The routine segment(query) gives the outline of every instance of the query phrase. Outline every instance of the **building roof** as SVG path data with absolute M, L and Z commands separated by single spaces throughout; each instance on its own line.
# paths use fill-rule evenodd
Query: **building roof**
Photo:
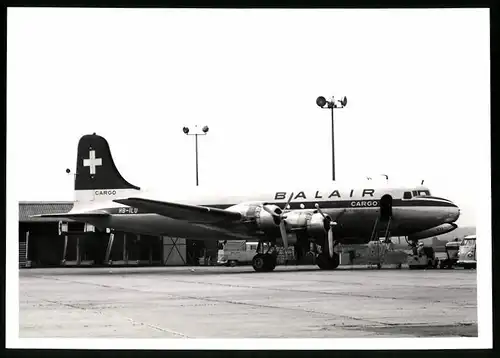
M 19 222 L 57 222 L 60 220 L 56 218 L 31 218 L 30 216 L 34 215 L 56 213 L 65 213 L 70 211 L 73 207 L 73 202 L 43 202 L 39 201 L 35 202 L 29 202 L 25 201 L 23 202 L 19 202 Z

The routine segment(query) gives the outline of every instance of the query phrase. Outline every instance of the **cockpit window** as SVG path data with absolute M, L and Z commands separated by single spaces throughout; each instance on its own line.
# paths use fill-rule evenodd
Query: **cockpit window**
M 410 192 L 404 192 L 403 199 L 411 199 L 412 197 L 412 193 Z
M 431 195 L 429 190 L 417 190 L 419 191 L 414 190 L 413 193 L 414 196 L 429 196 Z

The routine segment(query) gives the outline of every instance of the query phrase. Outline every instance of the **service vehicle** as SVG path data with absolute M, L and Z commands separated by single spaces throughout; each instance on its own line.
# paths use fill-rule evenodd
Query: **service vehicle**
M 232 266 L 250 264 L 252 263 L 252 260 L 256 253 L 258 242 L 247 242 L 244 240 L 231 240 L 233 241 L 228 241 L 224 244 L 222 249 L 218 250 L 218 259 L 217 264 L 219 265 Z
M 442 269 L 446 268 L 449 269 L 453 268 L 456 264 L 458 260 L 458 255 L 459 249 L 461 242 L 456 239 L 456 241 L 452 241 L 448 242 L 445 246 L 446 258 L 439 261 L 439 267 Z
M 409 255 L 408 259 L 408 263 L 409 269 L 419 269 L 436 268 L 439 261 L 435 254 L 434 248 L 429 246 L 422 246 L 418 248 L 414 248 L 413 252 Z
M 470 236 L 465 236 L 460 245 L 458 253 L 458 259 L 455 266 L 466 268 L 476 268 L 476 262 L 477 264 L 476 255 L 476 235 L 468 235 Z

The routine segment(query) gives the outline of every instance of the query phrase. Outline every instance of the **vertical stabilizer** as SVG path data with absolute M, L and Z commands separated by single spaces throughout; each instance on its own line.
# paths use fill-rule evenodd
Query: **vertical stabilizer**
M 106 201 L 137 194 L 141 188 L 131 184 L 122 177 L 113 160 L 108 142 L 105 138 L 95 134 L 81 136 L 78 145 L 77 162 L 75 180 L 75 203 L 89 203 L 99 201 Z

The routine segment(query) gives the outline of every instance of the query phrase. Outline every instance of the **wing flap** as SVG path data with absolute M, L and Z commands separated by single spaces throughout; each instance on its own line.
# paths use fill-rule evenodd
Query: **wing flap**
M 212 208 L 203 206 L 190 205 L 139 198 L 130 198 L 113 200 L 115 202 L 157 214 L 174 219 L 187 221 L 191 223 L 204 224 L 233 223 L 240 222 L 243 217 L 240 213 L 233 212 L 221 209 Z

